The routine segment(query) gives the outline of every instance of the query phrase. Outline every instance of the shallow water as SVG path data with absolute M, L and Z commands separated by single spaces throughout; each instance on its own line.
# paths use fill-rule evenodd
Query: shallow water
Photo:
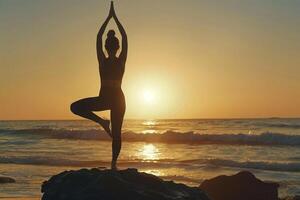
M 190 185 L 197 186 L 205 179 L 222 174 L 233 174 L 241 170 L 249 170 L 263 180 L 280 182 L 280 196 L 300 194 L 300 119 L 242 119 L 222 120 L 217 120 L 126 120 L 123 129 L 123 145 L 119 163 L 120 168 L 133 167 L 159 176 L 165 179 L 169 179 Z M 17 183 L 2 185 L 0 189 L 0 197 L 40 197 L 40 187 L 42 182 L 55 174 L 64 170 L 95 167 L 108 167 L 111 155 L 111 144 L 108 137 L 96 124 L 86 121 L 0 121 L 0 174 L 15 178 Z

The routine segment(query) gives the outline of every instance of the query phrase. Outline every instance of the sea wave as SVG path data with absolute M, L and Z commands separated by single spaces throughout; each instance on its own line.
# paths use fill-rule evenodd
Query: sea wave
M 193 164 L 191 163 L 200 164 L 206 164 L 214 166 L 236 168 L 249 169 L 267 170 L 274 171 L 297 172 L 300 172 L 300 163 L 298 162 L 275 162 L 255 161 L 242 161 L 244 162 L 231 160 L 223 159 L 198 159 L 196 160 L 188 160 L 182 161 L 180 162 L 188 163 Z
M 257 122 L 252 125 L 255 125 L 261 127 L 267 127 L 282 128 L 298 129 L 300 129 L 300 125 L 299 123 L 295 123 L 281 122 Z
M 94 166 L 98 166 L 102 164 L 105 165 L 109 162 L 89 161 L 84 161 L 67 159 L 50 157 L 46 156 L 0 156 L 0 163 L 5 164 L 15 164 L 34 165 L 54 166 L 71 166 L 75 167 Z
M 125 160 L 119 160 L 119 166 L 122 167 L 155 168 L 156 169 L 164 168 L 177 167 L 189 169 L 196 169 L 207 168 L 211 169 L 214 167 L 225 167 L 243 169 L 251 169 L 272 171 L 291 172 L 300 172 L 300 162 L 276 162 L 254 161 L 238 161 L 223 159 L 206 159 L 184 160 L 169 160 L 171 159 L 163 160 L 150 160 L 146 161 L 141 159 Z M 85 167 L 107 167 L 111 164 L 107 161 L 95 160 L 86 161 L 80 160 L 76 160 L 61 158 L 45 156 L 0 156 L 0 164 L 19 164 L 32 165 L 55 166 Z
M 204 134 L 193 132 L 185 132 L 167 131 L 163 133 L 157 133 L 147 134 L 137 133 L 130 131 L 125 130 L 123 136 L 124 141 L 132 142 L 136 142 L 140 141 L 145 142 L 178 143 L 199 144 L 224 144 L 247 145 L 283 145 L 300 146 L 300 135 L 290 135 L 278 133 L 266 132 L 259 134 L 248 134 L 244 133 L 236 134 Z M 57 139 L 66 139 L 89 140 L 110 140 L 107 134 L 102 130 L 74 130 L 40 129 L 26 129 L 22 130 L 0 130 L 0 135 L 3 134 L 19 136 L 28 136 L 32 139 L 33 137 Z

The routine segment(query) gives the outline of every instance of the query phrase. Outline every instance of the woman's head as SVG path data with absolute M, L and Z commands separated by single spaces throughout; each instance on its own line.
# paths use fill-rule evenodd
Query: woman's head
M 105 42 L 105 47 L 109 55 L 109 56 L 113 56 L 116 55 L 117 52 L 120 46 L 119 45 L 119 41 L 117 37 L 115 37 L 115 31 L 113 30 L 109 30 L 107 34 L 107 38 Z

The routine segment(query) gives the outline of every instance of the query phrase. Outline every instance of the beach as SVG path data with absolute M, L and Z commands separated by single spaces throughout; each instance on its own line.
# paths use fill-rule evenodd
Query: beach
M 192 186 L 198 186 L 205 180 L 222 174 L 231 175 L 243 170 L 250 171 L 261 180 L 279 183 L 279 197 L 300 195 L 300 119 L 291 119 L 271 118 L 269 119 L 203 119 L 181 120 L 125 120 L 123 130 L 123 144 L 119 162 L 120 169 L 135 168 L 141 171 L 153 174 L 167 180 L 172 180 Z M 52 176 L 64 170 L 99 167 L 109 167 L 111 155 L 111 143 L 109 138 L 99 126 L 91 122 L 78 120 L 63 120 L 59 121 L 0 121 L 0 175 L 11 177 L 15 179 L 16 183 L 2 184 L 0 190 L 0 199 L 38 199 L 41 195 L 40 189 L 43 182 Z

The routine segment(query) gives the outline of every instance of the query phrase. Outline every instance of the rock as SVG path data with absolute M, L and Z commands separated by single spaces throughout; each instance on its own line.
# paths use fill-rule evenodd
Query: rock
M 194 187 L 189 187 L 183 184 L 177 184 L 172 181 L 165 181 L 153 175 L 145 173 L 138 172 L 137 169 L 129 169 L 117 171 L 107 170 L 100 170 L 95 168 L 93 169 L 83 169 L 76 171 L 66 171 L 52 177 L 47 181 L 44 182 L 42 186 L 42 193 L 44 193 L 41 200 L 209 200 L 205 193 L 198 188 Z
M 15 183 L 16 182 L 13 178 L 2 176 L 0 176 L 0 184 L 11 183 Z
M 281 200 L 300 200 L 300 196 L 298 195 L 297 195 L 293 197 L 287 197 Z
M 223 175 L 205 181 L 200 185 L 200 189 L 201 189 L 207 193 L 209 197 L 213 200 L 278 200 L 278 192 L 277 190 L 279 186 L 277 183 L 266 183 L 258 179 L 250 172 L 246 171 L 243 171 L 231 176 L 227 176 Z

